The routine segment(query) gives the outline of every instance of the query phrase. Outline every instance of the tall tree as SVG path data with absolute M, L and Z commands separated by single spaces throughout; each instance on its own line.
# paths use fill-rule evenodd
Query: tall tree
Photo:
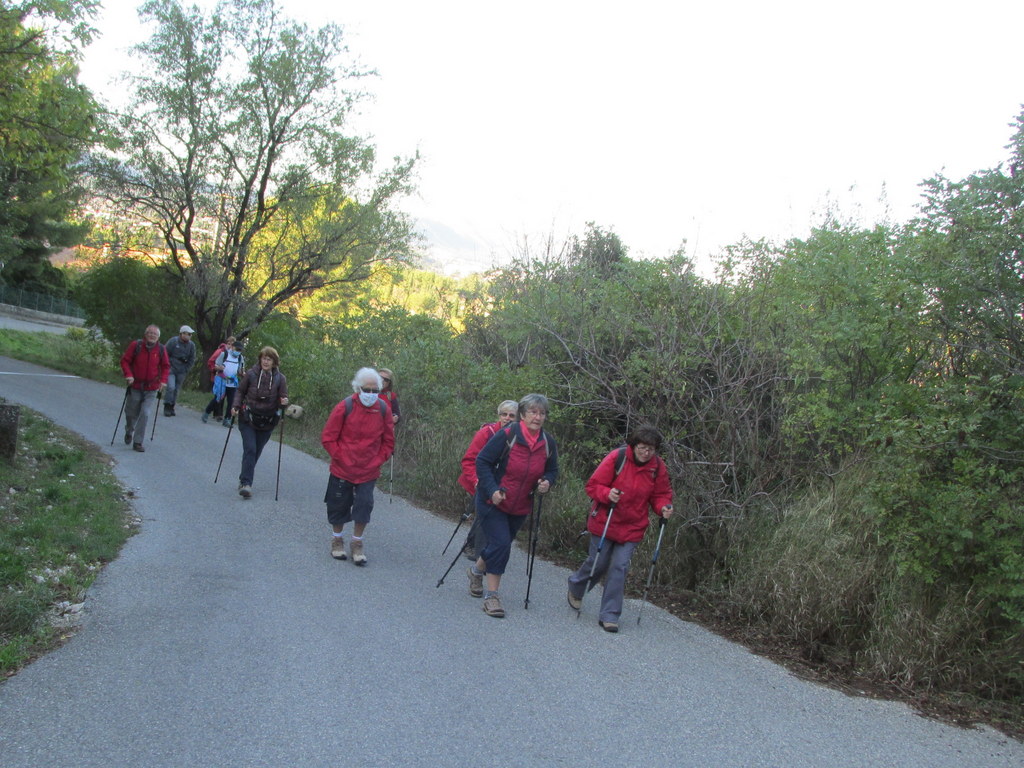
M 169 256 L 158 264 L 183 285 L 195 303 L 194 325 L 203 348 L 209 350 L 228 333 L 246 337 L 281 305 L 324 287 L 365 279 L 379 267 L 407 258 L 412 228 L 394 204 L 408 191 L 415 159 L 396 159 L 390 169 L 377 174 L 373 147 L 342 132 L 348 116 L 363 94 L 345 86 L 371 74 L 343 61 L 346 52 L 341 28 L 331 24 L 315 29 L 283 18 L 273 0 L 225 0 L 211 12 L 185 8 L 176 0 L 150 0 L 139 9 L 142 17 L 157 24 L 153 36 L 136 50 L 148 63 L 144 74 L 132 77 L 132 103 L 115 125 L 124 142 L 116 153 L 98 158 L 92 170 L 104 197 L 150 223 L 161 235 Z
M 57 249 L 80 242 L 88 228 L 69 221 L 81 196 L 77 170 L 79 159 L 95 138 L 96 106 L 89 92 L 77 82 L 77 58 L 79 49 L 90 41 L 93 31 L 89 25 L 98 4 L 95 0 L 28 0 L 18 3 L 0 0 L 0 281 L 42 292 L 65 293 L 64 277 L 46 259 Z

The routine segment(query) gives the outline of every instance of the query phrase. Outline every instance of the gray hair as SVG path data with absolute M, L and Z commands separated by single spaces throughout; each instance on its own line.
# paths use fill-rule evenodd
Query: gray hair
M 503 401 L 498 407 L 497 410 L 498 415 L 500 415 L 502 411 L 509 411 L 507 410 L 518 411 L 518 405 L 516 401 L 512 400 Z
M 373 367 L 363 367 L 357 371 L 351 384 L 354 392 L 358 393 L 363 385 L 362 382 L 371 377 L 374 379 L 376 388 L 381 389 L 383 385 L 380 374 Z
M 526 395 L 520 400 L 518 405 L 520 418 L 522 418 L 528 409 L 533 409 L 542 410 L 546 415 L 549 411 L 549 401 L 543 394 L 532 393 Z

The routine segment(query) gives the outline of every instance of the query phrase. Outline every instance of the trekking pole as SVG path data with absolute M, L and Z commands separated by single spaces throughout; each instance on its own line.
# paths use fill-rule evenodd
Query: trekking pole
M 472 510 L 467 506 L 466 511 L 461 515 L 453 533 L 448 541 L 441 554 L 444 555 L 457 534 L 460 527 L 472 514 Z
M 216 484 L 218 479 L 221 468 L 230 436 L 232 432 L 235 421 L 234 415 L 230 415 L 229 430 L 227 434 L 215 477 L 214 483 Z
M 389 489 L 389 505 L 392 501 L 393 482 L 394 468 L 394 453 L 390 458 L 390 466 Z
M 532 582 L 533 569 L 536 553 L 537 541 L 539 537 L 541 512 L 543 499 L 543 494 L 540 494 L 537 501 L 536 512 L 536 522 L 532 529 L 532 540 L 530 543 L 530 551 L 528 557 L 528 582 L 526 596 L 524 603 L 524 610 L 528 610 L 530 589 Z
M 666 517 L 661 517 L 659 524 L 659 534 L 653 555 L 650 569 L 637 618 L 637 625 L 639 626 L 642 614 L 642 612 L 653 577 L 657 561 L 659 556 L 662 539 L 666 523 Z
M 445 579 L 462 555 L 466 548 L 466 544 L 465 542 L 447 569 L 437 583 L 435 588 L 439 588 L 443 584 Z
M 157 423 L 159 419 L 160 403 L 162 399 L 163 390 L 158 390 L 156 397 L 156 405 L 154 412 L 153 424 L 151 434 L 151 441 L 154 440 Z M 140 408 L 140 416 L 141 414 L 141 406 Z
M 591 588 L 594 575 L 604 544 L 610 523 L 616 504 L 612 503 L 609 508 L 605 525 L 600 539 L 598 543 L 597 548 L 592 565 L 585 587 L 583 594 L 580 599 L 580 606 L 577 610 L 576 618 L 579 618 L 581 614 L 583 601 L 587 593 Z
M 278 502 L 280 477 L 281 459 L 283 447 L 284 417 L 279 408 L 280 421 L 279 448 L 277 467 L 277 473 L 275 485 L 275 502 Z
M 115 428 L 110 444 L 113 445 L 116 438 L 120 423 L 121 417 L 124 413 L 127 400 L 131 389 L 131 385 L 127 385 Z

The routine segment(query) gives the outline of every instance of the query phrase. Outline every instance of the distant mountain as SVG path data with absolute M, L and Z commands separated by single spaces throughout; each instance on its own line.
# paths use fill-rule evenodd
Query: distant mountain
M 424 237 L 424 242 L 420 249 L 424 268 L 448 275 L 466 275 L 471 273 L 488 271 L 500 259 L 496 255 L 495 246 L 482 237 L 457 230 L 446 224 L 431 219 L 418 219 L 415 228 Z

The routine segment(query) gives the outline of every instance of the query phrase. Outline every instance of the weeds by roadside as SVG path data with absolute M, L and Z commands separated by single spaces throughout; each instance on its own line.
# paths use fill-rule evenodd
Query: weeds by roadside
M 22 406 L 20 413 L 18 448 L 13 464 L 0 459 L 0 677 L 8 677 L 37 655 L 60 644 L 72 633 L 85 593 L 104 564 L 112 560 L 136 527 L 123 491 L 112 474 L 109 460 L 100 450 Z

